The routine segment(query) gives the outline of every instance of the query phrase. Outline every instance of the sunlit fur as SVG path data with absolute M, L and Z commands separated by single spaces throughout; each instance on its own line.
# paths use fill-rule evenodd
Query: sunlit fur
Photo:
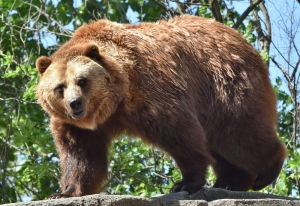
M 41 78 L 37 88 L 38 101 L 51 116 L 51 129 L 60 155 L 63 174 L 61 182 L 62 193 L 58 196 L 81 196 L 98 192 L 106 178 L 108 149 L 112 139 L 125 132 L 133 136 L 141 137 L 144 141 L 160 148 L 173 157 L 182 173 L 182 180 L 173 187 L 174 192 L 182 190 L 195 192 L 205 184 L 205 174 L 208 165 L 212 165 L 217 176 L 215 187 L 226 188 L 232 190 L 258 190 L 268 185 L 277 178 L 286 155 L 285 148 L 276 135 L 276 98 L 269 80 L 268 71 L 258 52 L 236 31 L 214 21 L 187 15 L 165 21 L 134 25 L 113 23 L 107 20 L 102 20 L 80 27 L 75 33 L 72 39 L 66 43 L 50 57 L 40 57 L 36 63 Z M 73 118 L 68 104 L 71 98 L 80 96 L 83 100 L 85 115 L 81 118 Z M 88 79 L 86 88 L 80 88 L 76 83 L 79 77 L 84 77 Z M 66 85 L 63 94 L 58 93 L 55 89 L 60 84 Z

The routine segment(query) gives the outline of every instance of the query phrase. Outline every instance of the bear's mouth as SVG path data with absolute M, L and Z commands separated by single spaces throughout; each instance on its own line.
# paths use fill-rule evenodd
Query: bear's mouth
M 77 112 L 73 112 L 72 114 L 72 118 L 75 119 L 79 119 L 83 117 L 85 113 L 84 110 L 81 110 Z

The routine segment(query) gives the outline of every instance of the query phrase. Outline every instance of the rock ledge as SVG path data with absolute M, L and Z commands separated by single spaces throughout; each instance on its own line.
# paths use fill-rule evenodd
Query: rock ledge
M 145 198 L 126 195 L 107 195 L 101 194 L 70 198 L 38 201 L 23 203 L 6 204 L 2 206 L 81 206 L 85 205 L 94 206 L 161 206 L 253 206 L 300 206 L 300 199 L 298 199 L 255 192 L 237 192 L 213 188 L 203 188 L 203 189 L 193 194 L 189 194 L 185 192 L 174 193 L 166 195 L 160 195 L 149 198 Z

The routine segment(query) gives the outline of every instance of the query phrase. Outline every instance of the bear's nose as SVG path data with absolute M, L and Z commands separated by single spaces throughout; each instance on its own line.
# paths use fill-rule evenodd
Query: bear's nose
M 74 111 L 81 109 L 82 105 L 82 101 L 81 98 L 74 98 L 75 99 L 71 99 L 69 102 L 69 104 L 72 110 L 76 110 Z

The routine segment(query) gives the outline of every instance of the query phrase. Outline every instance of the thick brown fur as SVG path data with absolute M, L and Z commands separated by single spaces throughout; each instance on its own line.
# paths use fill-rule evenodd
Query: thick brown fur
M 78 29 L 71 40 L 66 43 L 51 57 L 40 57 L 36 64 L 41 76 L 37 89 L 38 100 L 51 117 L 51 128 L 60 156 L 63 175 L 61 182 L 62 193 L 58 196 L 79 196 L 97 193 L 107 174 L 107 152 L 112 139 L 126 131 L 133 136 L 139 136 L 145 141 L 160 148 L 173 157 L 182 173 L 182 181 L 174 185 L 172 192 L 185 190 L 193 193 L 205 184 L 205 174 L 208 165 L 212 165 L 217 176 L 215 187 L 244 191 L 249 189 L 260 190 L 276 179 L 281 169 L 286 153 L 285 148 L 276 135 L 276 98 L 269 80 L 267 69 L 259 54 L 255 50 L 238 32 L 212 20 L 186 15 L 170 20 L 136 25 L 119 24 L 104 20 L 85 25 Z

